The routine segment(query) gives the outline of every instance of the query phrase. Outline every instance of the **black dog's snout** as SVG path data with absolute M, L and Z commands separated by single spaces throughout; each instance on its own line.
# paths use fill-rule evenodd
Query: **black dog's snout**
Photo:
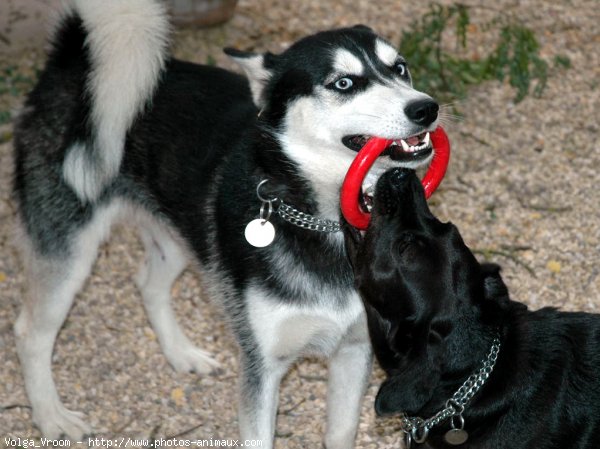
M 434 122 L 438 118 L 439 105 L 434 101 L 430 99 L 420 100 L 411 102 L 405 107 L 404 112 L 410 120 L 419 125 L 427 126 Z
M 403 196 L 408 194 L 409 186 L 414 182 L 418 182 L 415 171 L 411 169 L 400 167 L 396 167 L 385 172 L 377 183 L 375 199 L 379 196 L 391 196 L 397 200 L 398 196 Z
M 413 169 L 398 167 L 389 170 L 382 175 L 377 184 L 376 189 L 373 212 L 376 214 L 390 214 L 397 209 L 401 202 L 405 201 L 411 194 L 412 189 L 410 187 L 414 181 L 420 184 Z
M 408 181 L 410 175 L 414 173 L 414 170 L 400 167 L 391 170 L 389 177 L 391 184 L 395 186 L 398 186 L 407 181 Z
M 422 184 L 417 175 L 415 170 L 406 168 L 398 167 L 389 170 L 382 175 L 378 181 L 376 187 L 372 212 L 373 216 L 390 215 L 399 212 L 398 218 L 401 216 L 404 223 L 412 223 L 416 217 L 421 216 L 430 215 Z

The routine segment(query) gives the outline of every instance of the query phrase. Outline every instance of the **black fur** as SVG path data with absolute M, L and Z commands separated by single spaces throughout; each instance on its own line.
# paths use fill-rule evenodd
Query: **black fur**
M 75 142 L 88 140 L 90 136 L 90 99 L 85 88 L 85 79 L 90 70 L 89 54 L 84 44 L 86 33 L 78 16 L 68 16 L 58 30 L 45 69 L 41 74 L 38 83 L 28 97 L 24 109 L 15 126 L 15 160 L 14 193 L 19 204 L 23 224 L 41 254 L 65 255 L 69 250 L 64 238 L 89 220 L 92 210 L 91 206 L 81 204 L 74 193 L 62 180 L 62 165 L 67 149 Z M 65 214 L 69 216 L 69 220 L 64 220 Z
M 270 191 L 306 213 L 314 213 L 313 193 L 298 173 L 294 163 L 285 156 L 269 131 L 278 127 L 287 103 L 297 96 L 311 94 L 311 84 L 307 73 L 296 69 L 298 61 L 309 57 L 307 45 L 295 45 L 270 63 L 275 71 L 268 93 L 269 111 L 258 119 L 246 78 L 223 69 L 170 60 L 152 102 L 152 108 L 135 122 L 129 133 L 120 176 L 103 194 L 97 205 L 119 196 L 124 196 L 148 209 L 158 212 L 178 229 L 186 240 L 191 241 L 202 262 L 209 256 L 205 229 L 214 228 L 224 257 L 225 270 L 232 274 L 240 286 L 253 277 L 269 278 L 270 263 L 267 256 L 276 245 L 261 249 L 250 247 L 243 237 L 244 225 L 257 216 L 260 204 L 254 191 L 260 179 L 268 178 Z M 22 218 L 39 251 L 50 254 L 68 251 L 69 223 L 75 228 L 84 223 L 91 211 L 91 205 L 82 205 L 62 180 L 61 171 L 66 149 L 76 141 L 89 139 L 89 99 L 84 87 L 89 67 L 81 22 L 76 16 L 67 18 L 57 33 L 47 65 L 36 87 L 29 96 L 15 133 L 16 171 L 14 189 L 21 205 Z M 320 247 L 327 245 L 325 236 L 298 228 L 281 221 L 276 225 L 286 231 L 277 233 L 278 243 L 293 250 L 300 245 L 318 250 L 294 251 L 299 263 L 311 269 L 317 265 L 323 282 L 351 287 L 351 273 L 339 250 L 322 253 Z M 361 40 L 375 39 L 374 33 L 359 28 L 345 30 L 347 40 L 357 34 Z M 212 216 L 205 211 L 211 187 L 217 185 L 216 213 Z M 64 214 L 56 212 L 56 205 L 81 218 L 73 224 L 64 219 Z M 297 296 L 285 291 L 285 286 L 275 286 L 283 297 L 298 302 Z M 330 43 L 318 40 L 322 52 L 328 51 Z M 48 214 L 37 209 L 40 204 L 49 207 Z M 223 182 L 216 182 L 216 174 L 222 175 Z M 47 180 L 48 169 L 52 170 L 53 178 Z M 47 195 L 43 198 L 30 198 L 39 195 Z
M 523 304 L 511 300 L 497 265 L 479 264 L 462 239 L 456 227 L 450 223 L 441 223 L 429 211 L 420 182 L 411 170 L 395 169 L 383 175 L 377 186 L 372 221 L 364 237 L 347 226 L 345 230 L 348 250 L 368 316 L 369 329 L 376 356 L 388 377 L 379 390 L 375 405 L 378 414 L 405 412 L 409 415 L 427 418 L 443 408 L 445 403 L 470 374 L 477 371 L 489 350 L 494 333 L 499 332 L 502 345 L 496 366 L 489 380 L 466 408 L 464 416 L 470 439 L 459 448 L 471 449 L 597 449 L 600 420 L 600 316 L 583 313 L 567 313 L 548 308 L 530 312 Z M 446 422 L 432 430 L 427 443 L 413 447 L 450 448 L 442 439 L 450 424 Z

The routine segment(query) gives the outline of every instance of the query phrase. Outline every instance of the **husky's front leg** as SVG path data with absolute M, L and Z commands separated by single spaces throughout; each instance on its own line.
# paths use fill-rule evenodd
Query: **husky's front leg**
M 329 374 L 327 408 L 327 429 L 325 437 L 325 449 L 350 449 L 354 448 L 362 401 L 368 384 L 372 366 L 372 351 L 365 319 L 363 315 L 350 329 L 338 348 L 329 360 Z
M 272 449 L 275 431 L 275 427 L 278 404 L 280 381 L 290 365 L 276 359 L 259 358 L 254 354 L 244 354 L 242 349 L 242 355 L 240 361 L 240 377 L 239 424 L 241 440 L 261 440 L 260 447 L 264 449 Z

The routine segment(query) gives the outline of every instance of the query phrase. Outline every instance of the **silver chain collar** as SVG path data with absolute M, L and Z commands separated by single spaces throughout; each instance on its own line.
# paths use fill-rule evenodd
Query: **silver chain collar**
M 493 371 L 500 349 L 501 343 L 498 335 L 493 341 L 489 352 L 480 369 L 469 377 L 446 403 L 444 408 L 428 419 L 423 419 L 419 417 L 413 417 L 403 416 L 401 420 L 402 430 L 405 435 L 405 449 L 411 449 L 412 440 L 420 444 L 425 442 L 431 429 L 446 420 L 451 418 L 451 429 L 445 435 L 445 442 L 452 445 L 459 445 L 467 441 L 468 435 L 464 428 L 464 419 L 462 415 L 466 406 L 483 386 Z M 455 424 L 455 417 L 458 421 L 458 425 Z
M 282 201 L 281 200 L 275 212 L 284 220 L 296 226 L 309 230 L 327 233 L 333 233 L 341 231 L 340 223 L 332 220 L 318 218 L 300 211 L 287 204 Z
M 269 199 L 264 198 L 260 192 L 260 188 L 269 180 L 265 179 L 257 185 L 257 196 L 263 205 L 268 204 L 270 209 L 275 211 L 277 215 L 285 221 L 298 227 L 309 230 L 326 233 L 333 233 L 341 231 L 341 227 L 339 222 L 327 219 L 318 218 L 309 214 L 300 211 L 280 200 L 277 197 Z M 272 204 L 278 202 L 277 208 L 273 209 Z

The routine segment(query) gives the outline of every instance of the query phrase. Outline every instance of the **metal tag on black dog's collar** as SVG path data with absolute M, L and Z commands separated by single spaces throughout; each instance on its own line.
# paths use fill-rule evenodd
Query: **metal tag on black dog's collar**
M 445 442 L 450 445 L 460 445 L 464 443 L 468 440 L 468 434 L 465 430 L 461 429 L 451 429 L 445 433 L 444 438 Z

